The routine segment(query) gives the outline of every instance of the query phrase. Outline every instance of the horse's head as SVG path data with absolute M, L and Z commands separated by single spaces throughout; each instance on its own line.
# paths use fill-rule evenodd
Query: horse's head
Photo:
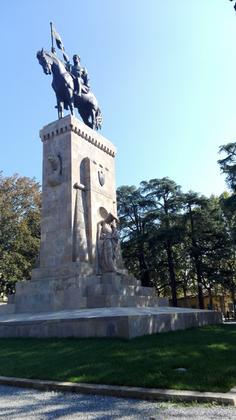
M 39 51 L 38 50 L 37 55 L 36 55 L 40 65 L 43 67 L 43 70 L 45 74 L 51 74 L 51 69 L 52 61 L 49 56 L 43 49 Z

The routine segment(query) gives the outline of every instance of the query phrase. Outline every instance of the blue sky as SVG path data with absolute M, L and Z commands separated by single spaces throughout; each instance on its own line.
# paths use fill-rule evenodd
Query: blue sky
M 232 3 L 227 0 L 71 0 L 60 0 L 1 0 L 1 23 L 0 28 L 1 50 L 1 92 L 0 113 L 1 117 L 0 158 L 0 168 L 6 176 L 14 173 L 35 178 L 41 182 L 42 148 L 38 133 L 42 127 L 57 118 L 54 93 L 51 87 L 51 77 L 44 74 L 36 59 L 36 51 L 42 48 L 50 49 L 50 32 L 49 21 L 53 21 L 63 40 L 67 52 L 70 57 L 75 53 L 79 53 L 83 65 L 87 67 L 92 88 L 98 98 L 104 119 L 102 134 L 115 144 L 118 150 L 116 169 L 117 185 L 137 185 L 143 180 L 168 176 L 182 186 L 184 191 L 191 189 L 205 194 L 219 194 L 226 189 L 224 181 L 217 164 L 219 145 L 236 140 L 236 86 L 235 81 L 236 59 L 236 16 Z

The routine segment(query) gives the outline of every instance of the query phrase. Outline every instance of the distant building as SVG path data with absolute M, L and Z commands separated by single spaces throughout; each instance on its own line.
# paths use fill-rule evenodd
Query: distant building
M 207 293 L 204 297 L 204 305 L 205 309 L 213 310 L 217 310 L 221 312 L 226 318 L 228 314 L 231 317 L 235 316 L 234 315 L 234 307 L 231 296 L 229 295 L 211 295 L 211 298 Z M 188 296 L 187 298 L 183 297 L 179 298 L 178 301 L 178 306 L 181 307 L 185 307 L 192 308 L 194 309 L 199 308 L 198 296 Z

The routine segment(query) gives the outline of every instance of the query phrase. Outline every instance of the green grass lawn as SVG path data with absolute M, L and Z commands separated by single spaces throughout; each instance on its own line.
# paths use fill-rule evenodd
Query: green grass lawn
M 61 381 L 82 382 L 119 385 L 180 389 L 187 389 L 203 391 L 227 391 L 236 385 L 236 325 L 220 325 L 195 329 L 165 333 L 138 338 L 128 341 L 119 339 L 101 338 L 77 339 L 0 339 L 0 375 Z M 179 367 L 186 368 L 186 372 L 178 372 L 174 370 Z

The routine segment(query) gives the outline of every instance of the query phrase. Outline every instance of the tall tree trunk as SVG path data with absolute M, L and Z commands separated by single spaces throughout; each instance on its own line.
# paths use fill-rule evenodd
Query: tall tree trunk
M 194 258 L 197 277 L 198 298 L 199 306 L 200 309 L 204 309 L 204 299 L 202 285 L 202 278 L 201 267 L 201 263 L 198 256 L 195 256 Z
M 184 306 L 187 307 L 188 306 L 187 297 L 187 290 L 185 282 L 182 287 L 184 296 Z
M 211 287 L 210 286 L 208 290 L 209 294 L 209 302 L 210 308 L 212 311 L 213 305 L 213 300 Z
M 231 291 L 231 295 L 233 304 L 233 308 L 234 318 L 236 318 L 236 296 L 235 289 L 232 289 Z
M 142 286 L 147 287 L 151 286 L 151 282 L 150 275 L 147 264 L 146 265 L 145 257 L 143 249 L 139 249 L 138 254 L 139 265 L 140 269 L 141 277 L 141 282 Z
M 176 307 L 178 306 L 177 297 L 177 292 L 176 279 L 174 267 L 174 263 L 172 249 L 170 241 L 167 241 L 166 244 L 166 248 L 168 263 L 168 267 L 170 278 L 171 289 L 172 297 L 172 304 L 175 308 Z
M 194 260 L 197 278 L 198 296 L 199 307 L 200 309 L 204 309 L 204 300 L 202 286 L 202 281 L 201 262 L 199 256 L 197 252 L 197 243 L 195 238 L 194 223 L 193 217 L 192 210 L 191 206 L 189 206 L 189 211 L 191 227 L 191 239 L 193 250 Z

